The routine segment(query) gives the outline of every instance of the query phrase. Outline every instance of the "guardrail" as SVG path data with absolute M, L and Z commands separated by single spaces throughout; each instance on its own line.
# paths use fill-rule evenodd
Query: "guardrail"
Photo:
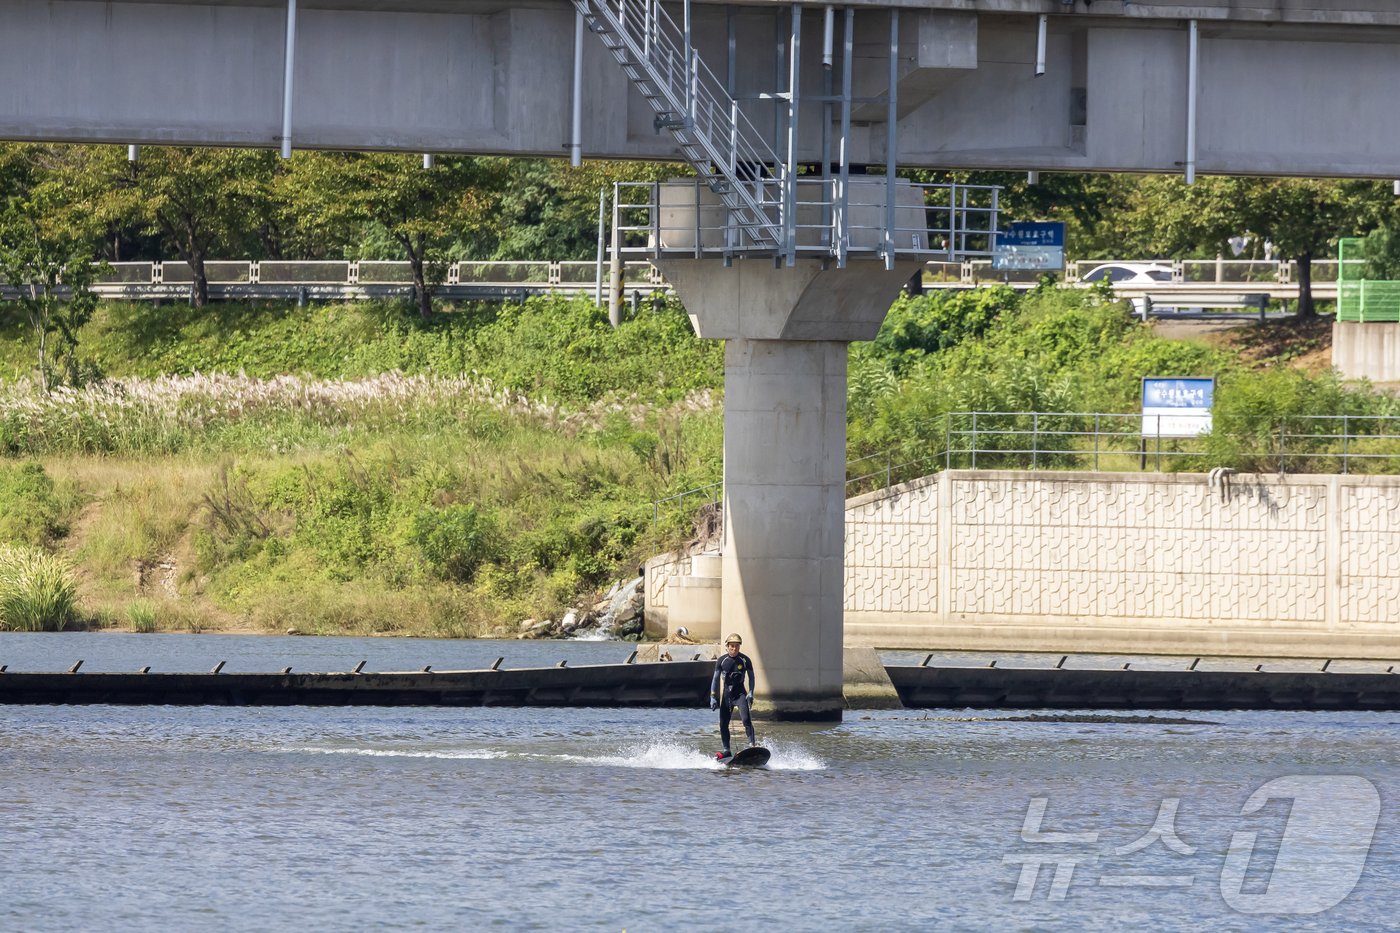
M 212 300 L 287 298 L 301 300 L 350 300 L 404 296 L 412 291 L 412 270 L 407 261 L 353 261 L 211 260 L 204 263 Z M 1129 260 L 1081 260 L 1068 263 L 1061 285 L 1075 286 L 1098 265 L 1156 266 L 1171 270 L 1170 281 L 1114 282 L 1114 292 L 1119 298 L 1175 301 L 1182 308 L 1224 293 L 1262 295 L 1274 300 L 1295 300 L 1300 293 L 1296 263 L 1241 260 Z M 447 299 L 520 300 L 527 296 L 551 293 L 574 295 L 590 294 L 602 305 L 609 282 L 609 263 L 593 261 L 459 261 L 448 263 L 435 293 Z M 108 263 L 97 275 L 92 288 L 100 297 L 133 300 L 170 300 L 190 297 L 194 279 L 191 267 L 182 260 Z M 987 259 L 960 261 L 932 260 L 924 265 L 923 286 L 932 289 L 959 289 L 997 285 L 1026 289 L 1039 285 L 1040 273 L 997 271 Z M 622 263 L 622 289 L 632 302 L 670 288 L 652 262 L 634 259 Z M 1314 298 L 1336 299 L 1338 260 L 1315 260 L 1311 266 Z M 956 239 L 960 248 L 969 249 L 984 234 L 961 228 L 947 233 L 940 244 Z M 639 220 L 630 222 L 627 229 L 639 236 L 647 235 L 648 226 Z M 0 285 L 0 298 L 15 298 L 14 288 Z M 648 253 L 649 247 L 621 246 L 622 251 Z
M 1219 259 L 1207 260 L 1160 260 L 1138 258 L 1067 261 L 1061 283 L 1067 285 L 1084 285 L 1084 278 L 1102 266 L 1149 268 L 1166 278 L 1111 282 L 1118 297 L 1137 298 L 1149 293 L 1179 294 L 1183 306 L 1193 293 L 1208 294 L 1222 291 L 1266 294 L 1273 299 L 1297 299 L 1301 289 L 1297 263 L 1293 261 Z M 990 260 L 970 260 L 965 262 L 928 262 L 925 267 L 924 284 L 926 288 L 962 288 L 1001 284 L 1019 288 L 1029 288 L 1038 284 L 1042 273 L 1031 271 L 1009 271 L 993 269 Z M 1340 260 L 1312 260 L 1310 265 L 1312 294 L 1317 298 L 1331 300 L 1336 298 Z
M 286 298 L 299 300 L 356 300 L 411 295 L 413 281 L 411 265 L 405 261 L 244 261 L 210 260 L 204 264 L 211 300 Z M 602 302 L 605 279 L 597 261 L 454 261 L 441 270 L 442 281 L 433 285 L 435 294 L 448 299 L 517 300 L 540 294 L 592 295 L 597 303 Z M 184 299 L 193 295 L 194 273 L 186 261 L 111 262 L 99 267 L 91 289 L 102 298 L 136 300 Z M 629 261 L 623 265 L 624 292 L 633 302 L 669 287 L 649 261 Z M 0 285 L 0 298 L 14 298 L 15 289 Z

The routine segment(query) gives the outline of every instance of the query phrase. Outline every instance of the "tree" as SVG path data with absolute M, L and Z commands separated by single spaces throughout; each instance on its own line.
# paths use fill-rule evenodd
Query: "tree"
M 1371 232 L 1361 244 L 1361 254 L 1364 261 L 1361 278 L 1376 281 L 1393 281 L 1400 280 L 1400 228 L 1386 224 Z
M 493 257 L 502 260 L 540 259 L 577 260 L 594 259 L 598 232 L 598 193 L 604 189 L 611 204 L 615 182 L 650 182 L 694 174 L 692 168 L 674 163 L 590 161 L 575 169 L 562 159 L 540 160 L 512 160 L 506 164 L 497 214 L 499 231 Z
M 270 213 L 271 182 L 277 154 L 261 150 L 176 147 L 144 147 L 138 161 L 128 162 L 123 150 L 105 146 L 97 157 L 98 167 L 77 169 L 86 188 L 86 201 L 96 218 L 110 223 L 133 222 L 158 235 L 191 267 L 195 306 L 203 307 L 208 301 L 208 280 L 205 267 L 207 258 L 257 258 L 260 254 L 259 236 Z
M 17 290 L 17 305 L 36 338 L 38 374 L 42 390 L 47 393 L 55 382 L 77 383 L 80 375 L 77 354 L 79 329 L 90 319 L 97 302 L 91 287 L 94 271 L 91 261 L 92 244 L 70 234 L 45 227 L 41 203 L 12 197 L 0 215 L 0 279 Z M 49 351 L 50 336 L 58 337 L 53 355 Z M 63 286 L 71 292 L 66 302 L 60 295 Z
M 1208 255 L 1225 249 L 1229 237 L 1246 233 L 1271 240 L 1281 256 L 1296 261 L 1299 279 L 1298 315 L 1311 317 L 1315 312 L 1311 288 L 1311 260 L 1331 254 L 1337 238 L 1367 232 L 1394 215 L 1396 206 L 1388 184 L 1356 180 L 1222 177 L 1202 178 L 1189 187 L 1180 178 L 1160 176 L 1144 180 L 1128 217 L 1135 226 L 1155 232 L 1151 241 L 1159 254 L 1177 256 L 1193 252 Z
M 417 156 L 386 153 L 304 153 L 295 155 L 289 170 L 279 180 L 279 196 L 299 219 L 306 235 L 332 241 L 354 242 L 367 225 L 377 225 L 398 248 L 411 266 L 415 302 L 423 319 L 431 317 L 433 286 L 440 283 L 451 243 L 474 235 L 489 242 L 497 235 L 493 207 L 505 172 L 503 160 L 444 157 L 426 169 Z
M 1000 226 L 1004 228 L 1009 222 L 1033 220 L 1062 221 L 1066 223 L 1066 240 L 1074 257 L 1084 259 L 1098 256 L 1121 258 L 1123 232 L 1116 222 L 1123 205 L 1130 201 L 1138 180 L 1136 176 L 1106 174 L 1064 173 L 1044 173 L 1032 184 L 1024 172 L 901 170 L 900 174 L 920 183 L 935 184 L 995 185 L 1001 187 L 999 198 Z

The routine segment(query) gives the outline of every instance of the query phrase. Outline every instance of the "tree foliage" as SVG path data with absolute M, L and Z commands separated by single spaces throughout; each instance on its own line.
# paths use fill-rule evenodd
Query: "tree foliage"
M 1378 281 L 1400 281 L 1400 230 L 1387 224 L 1371 232 L 1361 244 L 1363 263 L 1361 278 Z
M 57 382 L 79 383 L 80 369 L 77 353 L 80 329 L 90 318 L 97 302 L 91 288 L 94 272 L 90 259 L 92 246 L 79 235 L 43 224 L 43 205 L 31 199 L 10 198 L 0 216 L 0 280 L 17 290 L 15 305 L 4 308 L 12 314 L 14 309 L 23 317 L 35 340 L 38 378 L 45 393 Z M 61 293 L 62 288 L 70 292 L 66 300 Z
M 276 154 L 262 150 L 161 147 L 143 147 L 138 161 L 128 161 L 124 151 L 115 147 L 69 147 L 48 174 L 48 186 L 68 193 L 55 199 L 70 218 L 87 217 L 110 230 L 128 226 L 158 239 L 191 267 L 194 305 L 204 307 L 209 297 L 205 262 L 212 258 L 261 258 Z
M 424 167 L 419 157 L 390 153 L 299 153 L 294 157 L 289 171 L 280 179 L 279 193 L 311 234 L 333 239 L 352 241 L 355 231 L 376 225 L 409 262 L 412 269 L 415 301 L 424 320 L 431 316 L 433 285 L 442 283 L 451 244 L 464 238 L 482 244 L 498 238 L 493 229 L 495 203 L 503 168 L 502 160 L 455 157 L 438 159 L 432 167 Z

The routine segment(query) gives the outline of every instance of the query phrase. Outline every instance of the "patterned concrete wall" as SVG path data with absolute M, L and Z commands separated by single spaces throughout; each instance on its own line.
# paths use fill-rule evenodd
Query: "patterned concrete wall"
M 1400 477 L 1310 476 L 1237 476 L 1213 486 L 1204 475 L 979 471 L 954 471 L 848 501 L 846 525 L 845 638 L 847 645 L 991 650 L 1143 652 L 1400 659 Z M 673 594 L 667 583 L 690 572 L 691 557 L 671 553 L 646 563 L 648 633 L 663 635 Z
M 1392 624 L 1400 621 L 1400 491 L 1393 487 L 1344 485 L 1341 489 L 1339 541 L 1340 548 L 1340 622 L 1347 625 Z
M 956 471 L 850 501 L 847 512 L 845 601 L 847 642 L 893 646 L 1246 653 L 1400 657 L 1400 580 L 1400 477 L 1230 477 L 1225 486 L 1209 484 L 1207 476 Z

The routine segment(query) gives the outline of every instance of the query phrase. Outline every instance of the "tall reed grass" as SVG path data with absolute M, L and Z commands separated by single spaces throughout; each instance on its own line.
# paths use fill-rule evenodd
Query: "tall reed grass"
M 77 619 L 77 587 L 74 575 L 66 561 L 31 547 L 12 545 L 0 545 L 0 629 L 19 631 L 62 631 Z
M 490 431 L 490 419 L 503 417 L 547 426 L 568 435 L 601 427 L 605 420 L 619 415 L 640 423 L 654 410 L 652 405 L 635 397 L 600 400 L 575 409 L 496 386 L 486 377 L 418 375 L 391 372 L 360 379 L 318 379 L 287 375 L 263 379 L 223 374 L 116 379 L 45 393 L 27 380 L 0 385 L 0 453 L 14 455 L 93 453 L 139 456 L 168 455 L 193 450 L 280 450 L 334 444 L 348 435 L 409 427 L 463 427 Z M 672 407 L 682 411 L 709 411 L 718 405 L 710 390 L 699 390 Z

